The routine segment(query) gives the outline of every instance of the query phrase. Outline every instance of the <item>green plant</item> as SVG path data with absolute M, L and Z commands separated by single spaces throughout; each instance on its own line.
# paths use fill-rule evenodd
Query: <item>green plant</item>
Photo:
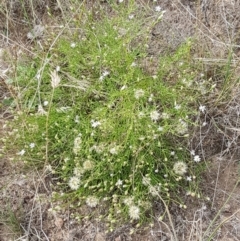
M 9 139 L 19 147 L 18 155 L 26 164 L 47 168 L 54 174 L 60 177 L 58 197 L 64 198 L 72 204 L 79 203 L 90 207 L 89 215 L 93 215 L 100 203 L 105 209 L 102 216 L 111 226 L 118 225 L 130 219 L 141 223 L 151 216 L 151 202 L 159 197 L 167 204 L 173 202 L 184 208 L 187 208 L 180 193 L 199 197 L 198 176 L 202 168 L 199 155 L 192 153 L 192 157 L 187 147 L 188 138 L 195 124 L 194 117 L 199 114 L 196 102 L 201 96 L 203 89 L 207 92 L 207 86 L 194 81 L 199 74 L 198 64 L 191 61 L 191 40 L 186 41 L 174 54 L 161 57 L 157 75 L 151 76 L 144 72 L 141 66 L 141 60 L 145 58 L 149 31 L 162 16 L 162 12 L 150 17 L 147 24 L 143 23 L 143 15 L 134 18 L 135 5 L 131 2 L 127 8 L 113 4 L 114 13 L 112 17 L 104 17 L 103 13 L 99 21 L 95 21 L 91 14 L 84 12 L 85 19 L 80 29 L 77 22 L 70 21 L 69 28 L 54 40 L 55 45 L 47 52 L 47 56 L 40 55 L 34 59 L 34 65 L 18 65 L 17 76 L 14 83 L 20 91 L 19 103 L 21 110 L 12 123 L 14 127 Z M 77 26 L 73 31 L 70 26 Z M 70 37 L 66 33 L 72 32 Z
M 5 210 L 1 210 L 0 215 L 0 224 L 4 225 L 5 227 L 8 231 L 7 233 L 13 237 L 17 237 L 18 235 L 22 233 L 22 231 L 19 220 L 15 213 L 12 211 L 10 207 Z

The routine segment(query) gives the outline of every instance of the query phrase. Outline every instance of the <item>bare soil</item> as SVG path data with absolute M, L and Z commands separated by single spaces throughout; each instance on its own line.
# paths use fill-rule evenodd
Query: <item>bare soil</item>
M 52 208 L 60 205 L 51 198 L 55 187 L 55 180 L 45 172 L 24 170 L 21 163 L 13 163 L 11 156 L 1 156 L 0 163 L 0 241 L 21 240 L 41 240 L 62 241 L 87 240 L 104 241 L 155 241 L 160 240 L 164 241 L 173 240 L 172 233 L 169 229 L 169 220 L 158 221 L 157 217 L 161 214 L 161 204 L 155 203 L 155 213 L 156 219 L 152 226 L 147 226 L 138 230 L 131 234 L 132 224 L 127 224 L 111 233 L 106 233 L 106 228 L 104 224 L 96 220 L 86 219 L 80 222 L 72 217 L 73 210 L 69 206 L 54 212 Z M 201 151 L 203 158 L 208 164 L 208 168 L 203 176 L 202 185 L 202 192 L 204 197 L 208 197 L 210 201 L 203 198 L 199 199 L 186 197 L 187 209 L 183 210 L 173 206 L 170 210 L 175 228 L 179 241 L 197 241 L 207 240 L 230 241 L 240 240 L 240 215 L 239 204 L 240 200 L 239 171 L 239 126 L 238 119 L 240 112 L 239 94 L 236 89 L 226 102 L 209 109 L 207 114 L 208 126 L 197 133 L 195 146 Z M 170 1 L 164 0 L 156 2 L 143 0 L 138 3 L 151 8 L 159 4 L 166 12 L 162 21 L 156 25 L 151 34 L 149 42 L 149 56 L 142 65 L 147 72 L 154 74 L 158 63 L 158 57 L 162 54 L 173 51 L 188 38 L 194 36 L 198 41 L 193 52 L 194 58 L 203 58 L 207 52 L 210 56 L 205 62 L 204 71 L 208 73 L 209 78 L 214 78 L 214 70 L 219 61 L 211 61 L 226 59 L 230 46 L 233 50 L 233 57 L 237 62 L 240 51 L 239 41 L 240 17 L 240 4 L 236 1 L 225 0 L 219 1 L 200 1 L 176 0 Z M 0 47 L 14 59 L 20 52 L 30 48 L 32 43 L 26 36 L 33 26 L 29 26 L 23 21 L 24 15 L 17 8 L 21 1 L 13 1 L 9 20 L 9 29 L 7 29 L 5 15 L 0 13 L 1 24 Z M 4 54 L 0 54 L 0 80 L 1 120 L 0 133 L 3 138 L 8 129 L 4 128 L 4 123 L 12 118 L 11 114 L 8 110 L 8 104 L 4 100 L 11 94 L 11 89 L 7 88 L 5 82 L 11 72 L 12 63 Z M 36 8 L 30 17 L 34 25 L 39 23 L 50 24 L 53 20 L 47 16 L 46 4 L 51 7 L 57 19 L 61 19 L 62 10 L 58 8 L 57 1 L 37 1 Z M 206 230 L 210 236 L 214 232 L 213 238 L 207 239 L 201 239 Z M 73 212 L 89 213 L 83 208 Z M 2 141 L 0 149 L 5 145 Z M 235 73 L 239 72 L 237 65 Z M 7 5 L 7 0 L 2 3 Z M 103 5 L 108 3 L 101 1 Z

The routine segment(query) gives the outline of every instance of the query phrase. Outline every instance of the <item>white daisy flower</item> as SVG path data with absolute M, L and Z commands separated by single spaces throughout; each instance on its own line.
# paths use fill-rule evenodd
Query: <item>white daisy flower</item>
M 120 186 L 122 186 L 123 182 L 123 181 L 119 179 L 116 183 L 115 185 L 119 187 Z
M 134 18 L 134 15 L 132 14 L 131 13 L 128 17 L 130 20 Z
M 100 77 L 99 78 L 100 81 L 102 81 L 106 78 L 105 77 L 109 75 L 111 73 L 108 71 L 104 71 Z
M 149 102 L 152 102 L 153 100 L 153 96 L 154 98 L 153 94 L 150 94 L 149 98 L 148 99 Z
M 177 110 L 181 109 L 181 105 L 175 104 L 175 107 L 173 107 Z
M 49 102 L 48 101 L 44 101 L 43 104 L 45 106 L 47 106 Z
M 92 161 L 88 160 L 86 160 L 83 164 L 83 169 L 87 171 L 88 170 L 92 170 L 94 167 L 94 163 Z
M 46 168 L 46 170 L 52 173 L 53 173 L 53 170 L 51 165 L 47 165 Z
M 94 129 L 95 128 L 101 125 L 101 122 L 99 121 L 91 120 L 91 125 Z
M 206 106 L 200 105 L 199 107 L 199 111 L 203 113 L 206 111 Z
M 129 207 L 129 214 L 130 218 L 136 220 L 140 218 L 140 211 L 139 207 L 138 207 L 134 205 L 133 205 Z
M 140 89 L 139 89 L 135 91 L 134 95 L 136 99 L 138 99 L 144 96 L 144 92 L 145 94 L 144 90 Z
M 109 152 L 114 155 L 116 155 L 118 152 L 116 147 L 114 147 L 110 149 Z
M 189 176 L 185 179 L 190 182 L 192 181 L 192 178 L 193 177 Z
M 111 73 L 110 72 L 105 70 L 102 74 L 102 76 L 106 77 L 107 76 Z
M 159 186 L 149 186 L 149 193 L 154 197 L 159 196 L 160 189 Z
M 21 151 L 17 153 L 18 155 L 23 156 L 24 155 L 26 151 L 23 149 Z
M 175 163 L 173 167 L 173 171 L 178 175 L 182 176 L 183 175 L 187 172 L 187 167 L 186 163 L 182 162 L 183 161 L 179 161 Z
M 152 121 L 156 121 L 159 120 L 160 116 L 160 113 L 157 111 L 153 111 L 150 113 L 150 117 Z
M 195 154 L 195 150 L 191 150 L 190 153 L 190 154 L 194 156 Z
M 128 197 L 124 199 L 123 202 L 125 205 L 129 206 L 133 205 L 133 197 Z
M 136 67 L 137 65 L 137 63 L 136 62 L 132 62 L 131 67 Z
M 182 135 L 187 133 L 188 131 L 188 124 L 184 121 L 181 119 L 179 119 L 178 126 L 177 124 L 176 130 L 178 133 Z
M 140 119 L 144 117 L 145 116 L 144 111 L 143 113 L 142 111 L 138 113 L 138 116 Z
M 201 161 L 201 157 L 200 159 L 199 155 L 195 155 L 194 158 L 195 163 L 196 162 L 200 162 Z
M 162 119 L 169 119 L 170 117 L 170 115 L 168 113 L 164 112 L 163 112 L 161 116 Z
M 161 126 L 159 126 L 157 130 L 160 131 L 160 132 L 164 130 L 165 129 Z
M 84 170 L 80 167 L 75 167 L 73 172 L 76 177 L 80 177 L 84 172 Z
M 70 188 L 73 190 L 77 190 L 79 188 L 80 184 L 80 178 L 76 176 L 74 176 L 70 178 L 69 183 L 68 183 Z
M 88 206 L 92 208 L 96 207 L 98 205 L 99 201 L 99 199 L 94 196 L 89 196 L 86 200 L 87 207 Z
M 35 147 L 35 143 L 30 143 L 29 146 L 31 149 Z

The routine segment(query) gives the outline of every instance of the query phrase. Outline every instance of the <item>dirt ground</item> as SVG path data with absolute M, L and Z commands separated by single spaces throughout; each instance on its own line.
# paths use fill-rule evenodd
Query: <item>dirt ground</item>
M 71 207 L 60 208 L 55 210 L 59 203 L 52 201 L 52 195 L 55 189 L 53 179 L 51 175 L 33 170 L 31 172 L 24 170 L 21 163 L 15 163 L 10 156 L 4 157 L 2 148 L 5 134 L 8 130 L 5 126 L 6 121 L 11 120 L 12 116 L 4 99 L 12 93 L 5 82 L 11 72 L 12 61 L 7 62 L 3 52 L 15 59 L 20 52 L 31 48 L 31 43 L 27 38 L 27 34 L 31 29 L 22 22 L 15 21 L 16 17 L 23 18 L 22 13 L 18 11 L 18 5 L 21 1 L 14 1 L 11 9 L 13 18 L 7 32 L 4 16 L 0 13 L 0 34 L 0 83 L 1 119 L 0 132 L 1 136 L 0 155 L 0 241 L 20 240 L 25 241 L 45 240 L 58 241 L 90 240 L 101 241 L 155 241 L 160 240 L 164 241 L 173 240 L 171 229 L 169 230 L 168 220 L 160 221 L 156 218 L 161 214 L 157 202 L 155 206 L 155 213 L 156 219 L 154 223 L 138 230 L 131 235 L 132 224 L 127 224 L 111 233 L 106 233 L 106 228 L 104 224 L 96 220 L 89 220 L 85 219 L 80 222 L 73 218 Z M 201 151 L 203 157 L 207 162 L 208 168 L 202 178 L 202 192 L 206 199 L 194 199 L 186 197 L 187 209 L 183 210 L 176 207 L 170 209 L 176 233 L 179 241 L 200 241 L 207 240 L 230 241 L 240 240 L 240 213 L 239 204 L 240 200 L 239 171 L 239 126 L 238 119 L 240 112 L 240 92 L 236 89 L 229 101 L 213 108 L 207 113 L 208 125 L 205 129 L 199 130 L 196 147 Z M 240 50 L 239 42 L 240 38 L 240 5 L 239 1 L 224 0 L 204 1 L 172 0 L 142 1 L 138 4 L 146 4 L 151 8 L 159 4 L 166 12 L 162 21 L 155 26 L 150 37 L 148 56 L 142 67 L 148 72 L 153 74 L 156 69 L 158 57 L 165 52 L 173 51 L 188 38 L 193 36 L 198 39 L 198 43 L 195 47 L 193 54 L 196 59 L 205 57 L 206 50 L 211 58 L 206 59 L 205 71 L 210 75 L 214 75 L 212 59 L 222 60 L 226 58 L 231 44 L 235 62 L 238 63 Z M 47 15 L 44 4 L 47 4 L 55 10 L 56 18 L 60 19 L 61 13 L 55 2 L 46 0 L 41 2 L 37 0 L 36 15 L 31 17 L 37 22 L 40 18 L 43 23 L 50 25 L 51 21 Z M 202 238 L 205 232 L 213 234 L 213 238 Z M 240 73 L 236 63 L 236 73 Z M 84 209 L 74 211 L 84 212 Z M 215 127 L 216 122 L 220 129 Z M 103 5 L 108 3 L 101 1 Z

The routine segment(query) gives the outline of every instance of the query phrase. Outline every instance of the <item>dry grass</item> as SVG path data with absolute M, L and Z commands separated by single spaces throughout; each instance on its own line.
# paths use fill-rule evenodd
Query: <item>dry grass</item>
M 239 44 L 239 14 L 240 8 L 236 2 L 224 0 L 220 1 L 195 1 L 195 2 L 175 0 L 176 1 L 163 1 L 160 6 L 167 11 L 164 16 L 163 21 L 156 25 L 149 40 L 149 56 L 156 57 L 164 53 L 173 51 L 190 36 L 197 42 L 193 52 L 194 59 L 203 61 L 202 68 L 208 79 L 214 79 L 217 90 L 212 96 L 206 96 L 207 113 L 198 121 L 208 123 L 206 126 L 195 132 L 193 149 L 198 148 L 206 161 L 211 160 L 206 177 L 211 186 L 207 181 L 202 189 L 204 193 L 210 197 L 212 201 L 211 205 L 206 201 L 195 202 L 189 205 L 188 214 L 176 214 L 168 212 L 168 219 L 173 221 L 167 223 L 156 219 L 154 226 L 148 230 L 137 233 L 130 238 L 129 232 L 132 227 L 125 227 L 107 236 L 106 240 L 159 240 L 159 236 L 164 240 L 176 240 L 201 241 L 214 240 L 218 241 L 231 240 L 240 240 L 238 226 L 240 222 L 239 209 L 239 192 L 238 188 L 239 174 L 236 170 L 240 167 L 236 161 L 239 157 L 239 144 L 240 126 L 239 122 L 240 108 L 240 101 L 238 87 L 240 45 Z M 105 232 L 103 225 L 88 221 L 80 226 L 81 232 L 76 231 L 77 225 L 71 218 L 69 209 L 65 212 L 58 211 L 53 214 L 49 214 L 48 210 L 53 204 L 50 197 L 52 190 L 49 183 L 50 178 L 46 173 L 40 174 L 36 172 L 27 178 L 13 174 L 14 181 L 1 189 L 1 192 L 9 192 L 4 198 L 17 199 L 10 193 L 19 190 L 19 183 L 23 183 L 16 203 L 10 201 L 11 209 L 21 210 L 20 200 L 24 203 L 24 211 L 15 219 L 20 221 L 22 232 L 16 240 L 71 240 L 79 236 L 79 240 L 96 240 L 96 234 Z M 32 53 L 33 44 L 27 38 L 27 33 L 37 24 L 48 25 L 46 35 L 61 23 L 67 24 L 68 20 L 70 1 L 12 1 L 2 1 L 0 10 L 1 30 L 1 46 L 10 49 L 9 54 L 14 59 L 20 51 Z M 1 68 L 0 76 L 1 82 L 7 80 L 8 76 L 14 73 L 14 61 L 5 55 L 0 62 L 1 67 L 6 64 L 6 68 Z M 1 98 L 2 102 L 8 90 L 1 84 Z M 150 7 L 154 4 L 149 1 L 138 1 L 144 7 Z M 7 109 L 5 105 L 0 114 L 6 118 Z M 183 232 L 178 231 L 179 223 L 183 223 Z M 231 204 L 231 208 L 226 211 L 226 204 Z M 5 240 L 8 235 L 4 234 L 0 239 Z M 4 175 L 0 182 L 4 184 Z M 49 218 L 51 225 L 46 225 Z M 11 172 L 7 169 L 6 176 Z M 93 12 L 97 8 L 93 5 Z M 55 229 L 51 234 L 50 229 Z M 60 229 L 63 235 L 59 235 Z M 0 225 L 4 222 L 2 218 Z M 9 68 L 9 72 L 4 71 Z M 103 6 L 107 4 L 103 2 Z M 227 177 L 223 172 L 227 173 Z

